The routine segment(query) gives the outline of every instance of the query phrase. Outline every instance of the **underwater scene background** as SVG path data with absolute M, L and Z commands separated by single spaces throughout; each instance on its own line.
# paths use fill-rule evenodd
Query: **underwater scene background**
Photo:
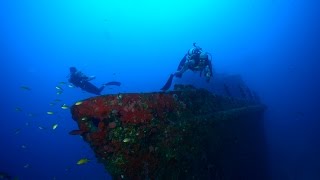
M 97 78 L 90 82 L 98 86 L 111 81 L 121 82 L 121 86 L 107 86 L 100 94 L 137 93 L 159 92 L 170 74 L 175 71 L 181 59 L 195 41 L 203 50 L 212 53 L 213 77 L 208 84 L 199 74 L 188 71 L 180 78 L 173 78 L 173 84 L 190 84 L 196 87 L 211 90 L 215 88 L 215 78 L 219 75 L 240 75 L 245 84 L 259 96 L 261 102 L 267 106 L 264 116 L 265 156 L 267 160 L 265 165 L 266 179 L 320 179 L 320 170 L 319 91 L 320 25 L 319 2 L 310 0 L 183 0 L 156 0 L 152 1 L 142 0 L 131 1 L 127 0 L 79 0 L 57 1 L 41 0 L 12 0 L 0 2 L 0 57 L 1 91 L 0 172 L 0 179 L 111 179 L 102 164 L 98 162 L 90 146 L 79 136 L 71 136 L 69 132 L 79 128 L 72 118 L 69 107 L 82 100 L 96 96 L 73 86 L 68 82 L 70 67 L 76 67 L 88 76 L 93 75 Z

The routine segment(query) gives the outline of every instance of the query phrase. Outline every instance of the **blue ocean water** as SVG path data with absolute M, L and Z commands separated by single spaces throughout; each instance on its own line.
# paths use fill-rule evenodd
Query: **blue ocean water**
M 320 28 L 319 3 L 309 0 L 187 0 L 156 0 L 152 1 L 142 0 L 131 1 L 127 0 L 56 1 L 36 0 L 13 0 L 0 2 L 0 57 L 1 91 L 0 172 L 21 179 L 111 179 L 102 166 L 97 162 L 90 147 L 79 136 L 71 136 L 67 133 L 77 127 L 68 110 L 60 109 L 63 103 L 70 105 L 80 100 L 95 96 L 78 89 L 59 84 L 68 80 L 69 67 L 74 66 L 86 74 L 97 76 L 92 82 L 98 86 L 109 81 L 119 81 L 123 84 L 119 87 L 106 88 L 102 94 L 125 92 L 148 92 L 159 91 L 170 73 L 174 72 L 181 58 L 194 42 L 213 55 L 213 64 L 215 73 L 240 74 L 249 87 L 260 95 L 261 101 L 268 106 L 265 122 L 265 132 L 268 150 L 268 170 L 270 179 L 320 179 L 320 153 L 319 90 Z M 196 80 L 183 79 L 183 81 L 208 88 L 212 85 Z M 89 158 L 90 162 L 81 166 L 75 163 L 82 158 Z M 63 94 L 57 94 L 56 86 L 62 86 Z M 58 124 L 56 130 L 52 129 L 53 124 Z M 52 111 L 54 115 L 48 115 L 47 111 Z

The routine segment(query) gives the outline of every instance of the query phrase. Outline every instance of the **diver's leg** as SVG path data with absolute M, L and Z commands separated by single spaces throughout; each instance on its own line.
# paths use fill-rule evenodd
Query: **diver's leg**
M 187 59 L 187 53 L 182 59 L 179 64 L 178 69 L 177 67 L 177 71 L 180 71 L 185 64 L 185 63 Z
M 190 60 L 188 61 L 187 61 L 181 69 L 174 73 L 175 76 L 180 78 L 181 76 L 182 78 L 182 74 L 191 67 L 194 66 L 195 62 L 194 60 Z
M 103 86 L 101 90 L 101 88 L 97 88 L 96 86 L 91 83 L 87 81 L 83 82 L 83 84 L 82 89 L 90 93 L 97 94 L 95 95 L 100 95 L 100 93 L 103 89 L 104 88 Z
M 101 93 L 105 87 L 104 85 L 100 87 L 99 90 L 99 94 L 101 94 Z
M 163 91 L 165 91 L 169 89 L 172 83 L 172 81 L 174 76 L 175 75 L 171 74 L 168 79 L 166 83 L 161 89 Z

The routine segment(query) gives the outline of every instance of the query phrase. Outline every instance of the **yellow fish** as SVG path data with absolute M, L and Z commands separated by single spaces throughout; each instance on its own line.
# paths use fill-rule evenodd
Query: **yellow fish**
M 56 89 L 60 91 L 64 91 L 63 90 L 60 86 L 56 86 Z
M 17 107 L 14 109 L 18 112 L 21 112 L 23 110 L 21 108 Z
M 24 90 L 31 90 L 29 87 L 25 86 L 21 86 L 20 88 Z
M 15 134 L 19 134 L 21 130 L 22 129 L 16 129 L 15 132 Z
M 52 127 L 53 131 L 54 130 L 58 127 L 58 124 L 54 124 Z
M 34 117 L 35 115 L 32 113 L 28 113 L 29 118 L 30 117 Z
M 128 138 L 126 138 L 122 141 L 125 143 L 130 141 L 130 139 Z
M 76 105 L 80 105 L 84 102 L 81 101 L 79 101 L 74 104 Z
M 55 113 L 51 111 L 48 111 L 47 114 L 49 115 L 53 115 Z
M 85 164 L 89 162 L 89 159 L 85 158 L 80 159 L 77 163 L 77 165 L 81 165 Z
M 68 109 L 69 107 L 65 104 L 64 104 L 60 107 L 63 109 Z
M 85 117 L 81 118 L 82 121 L 86 121 L 88 118 L 89 117 Z

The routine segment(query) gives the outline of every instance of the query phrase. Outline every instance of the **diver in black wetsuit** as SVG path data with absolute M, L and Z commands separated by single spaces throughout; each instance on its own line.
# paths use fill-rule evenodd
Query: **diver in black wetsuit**
M 212 77 L 212 65 L 210 60 L 209 59 L 209 55 L 207 52 L 203 52 L 201 48 L 194 43 L 193 45 L 194 47 L 188 50 L 187 54 L 184 56 L 180 63 L 178 67 L 177 72 L 174 73 L 174 77 L 175 76 L 180 78 L 185 71 L 189 69 L 193 71 L 199 71 L 201 76 L 203 71 L 207 82 L 209 82 L 211 77 Z
M 176 72 L 173 74 L 171 74 L 168 80 L 161 90 L 168 90 L 170 87 L 174 76 L 175 77 L 181 78 L 183 74 L 183 73 L 189 69 L 195 72 L 196 71 L 200 71 L 200 75 L 201 77 L 203 72 L 207 82 L 209 82 L 212 77 L 213 73 L 212 67 L 211 58 L 209 60 L 209 53 L 205 52 L 203 52 L 201 48 L 194 43 L 193 44 L 193 48 L 189 49 L 187 53 L 185 55 L 180 62 Z
M 99 88 L 88 81 L 90 81 L 96 78 L 93 76 L 89 77 L 84 74 L 80 71 L 79 71 L 74 67 L 70 67 L 70 73 L 69 82 L 73 84 L 74 86 L 79 87 L 83 90 L 87 92 L 92 93 L 98 95 L 100 95 L 105 86 L 110 85 L 114 85 L 119 86 L 122 84 L 119 82 L 111 82 L 104 84 Z

